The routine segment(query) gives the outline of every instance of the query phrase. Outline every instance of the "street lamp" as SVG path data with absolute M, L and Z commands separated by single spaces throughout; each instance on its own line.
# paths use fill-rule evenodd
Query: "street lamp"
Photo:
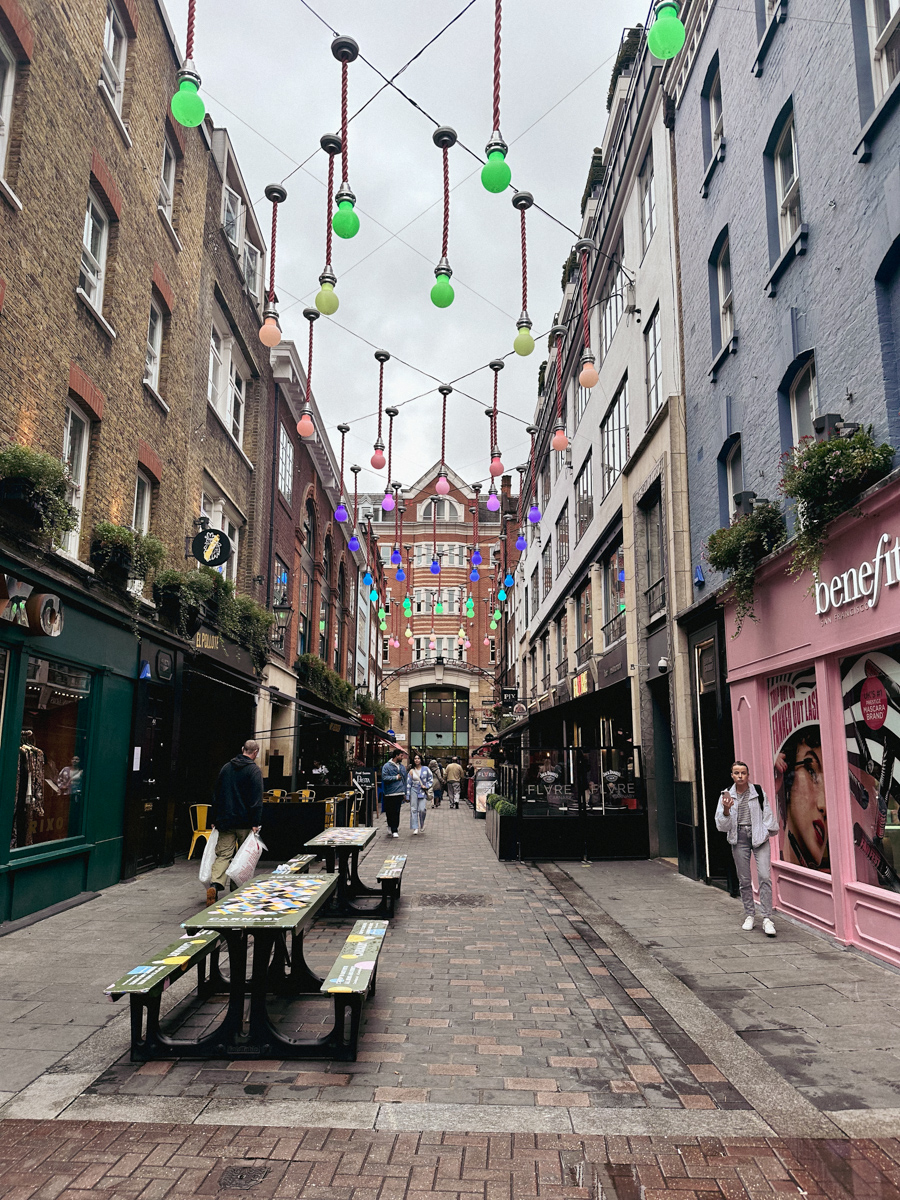
M 279 600 L 273 603 L 272 610 L 275 619 L 272 640 L 276 646 L 283 647 L 286 632 L 294 609 L 285 595 Z

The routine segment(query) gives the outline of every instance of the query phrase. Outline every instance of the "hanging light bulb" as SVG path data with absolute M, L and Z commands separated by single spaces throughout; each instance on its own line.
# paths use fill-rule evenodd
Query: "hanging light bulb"
M 348 511 L 344 503 L 345 484 L 344 479 L 345 445 L 346 435 L 350 430 L 350 426 L 343 422 L 336 426 L 341 435 L 340 470 L 339 481 L 340 489 L 339 502 L 335 510 L 335 518 L 338 523 L 345 523 L 349 517 Z
M 481 553 L 477 545 L 472 554 L 471 561 L 472 565 L 476 567 L 482 564 L 483 560 Z
M 492 193 L 497 194 L 501 193 L 507 189 L 511 181 L 511 170 L 505 160 L 509 148 L 500 134 L 499 130 L 495 130 L 486 148 L 487 161 L 482 168 L 481 177 L 484 188 Z
M 684 26 L 679 18 L 679 4 L 671 0 L 657 0 L 655 7 L 655 19 L 647 38 L 649 50 L 654 57 L 664 60 L 674 58 L 681 50 L 685 42 L 686 35 Z
M 452 304 L 456 294 L 449 280 L 453 273 L 447 257 L 442 257 L 434 271 L 436 281 L 431 290 L 430 295 L 433 304 L 439 308 L 447 308 Z
M 400 582 L 404 581 L 406 577 L 405 573 L 401 566 L 397 571 L 395 577 L 396 581 Z
M 373 583 L 373 578 L 371 572 L 367 569 L 363 577 L 363 585 L 366 587 L 371 587 Z
M 595 361 L 593 353 L 589 348 L 584 350 L 581 360 L 583 365 L 579 377 L 579 383 L 583 388 L 590 389 L 595 386 L 600 378 L 595 366 Z
M 258 335 L 261 343 L 269 348 L 277 347 L 281 341 L 281 329 L 279 324 L 277 308 L 273 302 L 269 302 L 264 309 L 264 321 Z
M 401 564 L 402 560 L 402 556 L 398 548 L 394 546 L 391 556 L 390 560 L 392 564 L 396 566 Z
M 297 425 L 297 430 L 301 437 L 308 438 L 313 437 L 315 430 L 311 411 L 308 407 L 304 407 Z
M 374 452 L 371 458 L 371 464 L 374 469 L 380 471 L 386 466 L 386 458 L 384 454 L 384 441 L 379 437 L 374 444 Z
M 391 492 L 387 489 L 382 501 L 382 509 L 389 512 L 394 510 L 395 505 L 394 497 Z
M 566 434 L 564 424 L 560 423 L 556 425 L 554 435 L 551 441 L 551 445 L 554 451 L 561 452 L 566 450 L 569 444 L 569 440 Z
M 324 315 L 333 315 L 339 309 L 339 298 L 334 290 L 337 282 L 336 276 L 329 266 L 327 266 L 319 276 L 320 289 L 315 298 L 314 303 L 318 311 Z
M 435 615 L 439 616 L 443 615 L 444 610 L 440 599 L 438 599 L 435 606 Z
M 541 519 L 541 514 L 540 510 L 536 504 L 532 504 L 529 509 L 528 514 L 528 521 L 533 524 L 539 523 Z
M 494 478 L 501 476 L 505 469 L 500 456 L 499 447 L 492 447 L 492 456 L 489 471 L 491 476 Z M 490 501 L 487 506 L 490 508 Z
M 532 324 L 526 312 L 524 310 L 517 323 L 518 333 L 514 340 L 513 347 L 514 351 L 521 356 L 527 356 L 531 354 L 535 347 L 535 342 L 531 332 Z
M 201 80 L 191 60 L 187 59 L 177 74 L 178 89 L 171 99 L 171 107 L 172 115 L 179 124 L 187 128 L 197 127 L 203 122 L 205 115 L 205 105 L 198 93 Z
M 332 227 L 335 234 L 344 239 L 349 239 L 355 236 L 359 229 L 359 218 L 354 209 L 356 198 L 349 185 L 347 163 L 347 83 L 348 64 L 356 60 L 360 50 L 354 39 L 346 36 L 337 36 L 331 46 L 333 56 L 342 64 L 342 115 L 341 138 L 342 172 L 344 177 L 335 198 L 339 207 L 332 218 Z
M 437 480 L 435 484 L 435 492 L 442 496 L 446 496 L 450 490 L 450 486 L 446 470 L 442 465 L 439 471 Z
M 470 640 L 466 637 L 463 644 L 463 649 L 468 650 L 471 646 Z
M 429 649 L 436 650 L 436 644 L 435 635 L 433 631 L 430 636 L 429 643 Z
M 349 518 L 349 514 L 346 506 L 342 503 L 340 503 L 335 510 L 335 519 L 340 523 L 346 522 Z
M 435 557 L 433 557 L 430 567 L 430 572 L 435 576 L 439 575 L 441 569 L 439 560 Z
M 498 626 L 497 621 L 492 619 L 490 623 L 490 629 L 492 630 L 496 630 Z
M 490 642 L 489 638 L 486 634 L 483 640 L 483 645 L 485 646 L 489 646 Z
M 386 614 L 385 609 L 383 607 L 379 607 L 377 614 L 380 621 L 384 621 Z
M 370 592 L 370 601 L 375 604 L 377 604 L 379 598 L 377 590 L 373 586 Z
M 524 552 L 527 548 L 527 541 L 523 533 L 520 532 L 516 540 L 516 549 L 520 552 Z
M 479 582 L 480 576 L 477 569 L 473 568 L 469 576 L 470 581 L 475 582 Z
M 360 544 L 358 536 L 354 533 L 349 540 L 349 550 L 354 553 L 360 550 Z
M 512 574 L 508 572 L 505 577 L 504 582 L 504 587 L 507 589 L 511 588 L 514 584 L 514 578 Z
M 498 606 L 494 611 L 493 616 L 493 621 L 499 621 L 502 615 L 501 611 Z
M 507 593 L 502 587 L 498 592 L 497 598 L 501 603 L 507 599 Z
M 489 511 L 494 512 L 498 511 L 500 507 L 500 500 L 493 482 L 492 482 L 489 493 L 486 506 Z
M 407 626 L 404 636 L 408 639 L 412 639 L 413 636 L 411 628 Z

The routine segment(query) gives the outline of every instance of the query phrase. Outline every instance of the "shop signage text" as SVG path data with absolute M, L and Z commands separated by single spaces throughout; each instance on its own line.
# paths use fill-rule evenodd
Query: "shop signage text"
M 572 685 L 572 692 L 573 698 L 578 698 L 588 693 L 588 671 L 586 670 L 573 678 Z
M 890 535 L 884 532 L 879 539 L 873 560 L 862 562 L 858 568 L 851 567 L 841 575 L 835 575 L 830 582 L 815 581 L 816 615 L 825 616 L 830 610 L 834 610 L 834 619 L 841 619 L 876 607 L 883 586 L 891 587 L 900 583 L 900 538 L 895 538 L 893 547 L 889 547 Z M 845 612 L 836 611 L 850 605 L 857 606 Z
M 56 595 L 35 592 L 33 586 L 6 574 L 0 574 L 0 619 L 25 628 L 29 634 L 56 637 L 63 632 L 63 611 L 61 602 Z

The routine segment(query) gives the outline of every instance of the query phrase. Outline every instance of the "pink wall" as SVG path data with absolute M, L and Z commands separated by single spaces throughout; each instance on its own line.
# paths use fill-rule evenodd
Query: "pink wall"
M 774 748 L 768 679 L 813 666 L 821 739 L 821 764 L 825 786 L 830 873 L 782 861 L 783 832 L 772 839 L 773 891 L 776 908 L 900 966 L 900 894 L 858 880 L 853 831 L 855 808 L 847 782 L 849 771 L 839 660 L 879 646 L 900 642 L 900 479 L 871 493 L 860 506 L 861 517 L 845 515 L 834 522 L 816 594 L 806 595 L 811 576 L 788 576 L 789 549 L 766 563 L 757 574 L 755 611 L 758 621 L 746 621 L 739 637 L 728 640 L 727 657 L 737 756 L 751 763 L 751 776 L 762 783 L 775 807 Z M 726 631 L 734 633 L 733 603 L 726 604 Z

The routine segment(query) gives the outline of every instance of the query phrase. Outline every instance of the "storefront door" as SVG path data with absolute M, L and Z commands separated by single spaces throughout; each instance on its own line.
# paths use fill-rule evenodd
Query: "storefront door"
M 171 793 L 169 784 L 172 754 L 173 707 L 171 687 L 150 682 L 148 686 L 143 743 L 141 750 L 140 777 L 133 801 L 136 806 L 135 839 L 136 871 L 141 872 L 163 864 L 171 856 L 166 854 L 167 810 Z

